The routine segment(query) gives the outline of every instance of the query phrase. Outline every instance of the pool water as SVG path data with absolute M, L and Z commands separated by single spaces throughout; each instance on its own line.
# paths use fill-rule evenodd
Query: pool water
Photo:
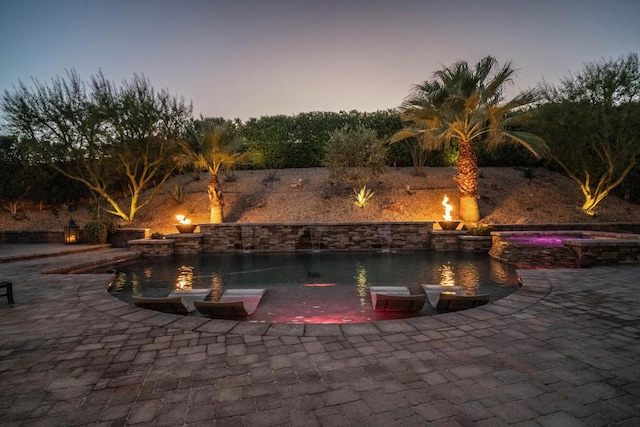
M 146 258 L 118 266 L 116 278 L 110 288 L 111 293 L 124 301 L 131 302 L 133 296 L 166 297 L 172 290 L 180 288 L 211 289 L 211 300 L 217 300 L 225 289 L 246 288 L 266 288 L 267 292 L 250 321 L 300 323 L 337 323 L 364 322 L 434 314 L 433 308 L 427 303 L 423 311 L 416 313 L 372 311 L 369 286 L 408 286 L 413 294 L 425 293 L 421 285 L 430 284 L 462 287 L 467 295 L 490 293 L 492 302 L 518 289 L 515 270 L 482 254 L 450 252 L 373 253 L 369 252 L 316 253 L 255 253 L 208 255 L 153 260 Z

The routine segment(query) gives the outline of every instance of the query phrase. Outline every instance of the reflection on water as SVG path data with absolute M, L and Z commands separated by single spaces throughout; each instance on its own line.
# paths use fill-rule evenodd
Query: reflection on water
M 518 286 L 517 277 L 515 276 L 514 267 L 510 265 L 500 262 L 491 258 L 489 259 L 490 265 L 490 278 L 492 282 L 513 286 Z
M 449 263 L 440 266 L 440 286 L 448 286 L 450 287 L 455 286 L 456 282 L 455 281 L 455 273 L 452 267 Z
M 142 286 L 137 274 L 134 271 L 131 276 L 130 280 L 132 288 L 134 295 L 142 295 Z
M 355 275 L 357 292 L 360 298 L 360 305 L 363 306 L 366 304 L 368 292 L 367 277 L 367 271 L 365 266 L 359 263 L 356 266 L 356 277 Z
M 193 273 L 194 267 L 190 266 L 183 265 L 179 267 L 178 272 L 179 272 L 177 277 L 175 286 L 177 290 L 188 290 L 193 289 L 193 281 L 194 277 Z
M 453 287 L 455 286 L 463 289 L 465 295 L 475 295 L 479 286 L 482 282 L 481 271 L 480 272 L 482 266 L 477 263 L 467 262 L 461 262 L 454 265 L 450 262 L 440 266 L 439 271 L 440 275 L 439 280 L 439 285 L 445 287 Z
M 214 273 L 211 277 L 211 292 L 210 296 L 212 301 L 218 301 L 222 295 L 223 291 L 222 280 L 221 276 L 216 273 Z
M 267 292 L 256 312 L 251 317 L 251 321 L 322 323 L 338 323 L 380 320 L 430 314 L 428 304 L 422 313 L 375 312 L 371 308 L 369 286 L 407 286 L 413 294 L 424 293 L 423 285 L 460 286 L 466 294 L 490 293 L 493 301 L 512 292 L 516 282 L 514 269 L 489 259 L 487 255 L 437 252 L 393 253 L 316 253 L 239 254 L 205 255 L 199 257 L 164 259 L 160 261 L 146 258 L 118 266 L 118 272 L 110 291 L 124 301 L 131 302 L 133 296 L 165 297 L 174 289 L 211 289 L 210 299 L 217 302 L 225 289 L 250 288 L 266 288 Z
M 478 266 L 471 263 L 463 263 L 458 267 L 457 276 L 457 285 L 463 288 L 466 295 L 472 295 L 476 294 L 477 289 L 481 282 L 480 275 L 478 270 Z

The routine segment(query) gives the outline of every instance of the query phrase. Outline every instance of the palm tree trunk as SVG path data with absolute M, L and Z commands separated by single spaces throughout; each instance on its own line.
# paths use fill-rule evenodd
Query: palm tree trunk
M 478 183 L 478 167 L 476 154 L 470 141 L 462 141 L 459 148 L 459 154 L 457 164 L 457 172 L 453 179 L 458 185 L 460 196 L 460 218 L 465 221 L 470 222 L 478 222 L 480 218 L 478 203 L 477 185 Z
M 223 222 L 223 208 L 224 204 L 223 197 L 217 174 L 212 174 L 211 179 L 208 185 L 207 189 L 210 202 L 210 223 L 216 224 Z

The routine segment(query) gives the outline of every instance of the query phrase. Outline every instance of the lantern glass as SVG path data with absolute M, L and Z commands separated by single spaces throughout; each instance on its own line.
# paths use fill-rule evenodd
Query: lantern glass
M 73 219 L 71 219 L 68 224 L 68 225 L 64 227 L 64 242 L 68 244 L 72 244 L 79 243 L 80 237 L 80 229 Z

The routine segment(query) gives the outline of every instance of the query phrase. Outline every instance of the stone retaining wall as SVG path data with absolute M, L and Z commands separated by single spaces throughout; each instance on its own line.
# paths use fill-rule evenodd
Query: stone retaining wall
M 430 241 L 433 222 L 413 222 L 411 223 L 337 223 L 315 224 L 200 224 L 200 231 L 204 235 L 201 242 L 204 253 L 212 253 L 243 250 L 263 251 L 327 250 L 420 250 L 431 249 Z
M 477 252 L 488 253 L 492 245 L 492 240 L 491 236 L 481 236 L 463 235 L 458 236 L 460 250 L 464 252 Z
M 601 265 L 615 263 L 640 263 L 640 240 L 634 240 L 626 238 L 617 240 L 576 240 L 565 243 L 573 252 L 578 260 L 578 264 L 582 267 L 596 265 Z
M 495 232 L 508 231 L 565 231 L 569 230 L 582 231 L 596 231 L 616 233 L 623 233 L 640 234 L 640 223 L 551 223 L 547 224 L 494 224 L 490 225 L 490 229 Z
M 538 267 L 547 268 L 580 267 L 613 263 L 640 263 L 640 234 L 618 233 L 599 231 L 579 231 L 568 229 L 559 229 L 554 231 L 560 234 L 576 235 L 575 238 L 568 237 L 562 241 L 562 246 L 544 245 L 518 243 L 504 240 L 507 236 L 518 236 L 543 237 L 549 234 L 549 230 L 492 232 L 493 243 L 488 255 L 497 260 L 521 268 L 531 268 Z
M 172 240 L 174 242 L 173 247 L 173 253 L 177 255 L 192 255 L 201 253 L 202 251 L 201 238 L 202 240 L 203 234 L 201 233 L 185 233 L 181 234 L 171 234 L 166 236 L 168 240 Z
M 568 247 L 562 246 L 543 246 L 516 244 L 499 240 L 494 241 L 489 253 L 492 258 L 504 263 L 516 266 L 518 268 L 574 268 L 579 266 L 576 255 Z
M 437 251 L 456 251 L 460 250 L 460 237 L 466 235 L 467 232 L 462 230 L 458 231 L 454 230 L 432 230 L 431 243 L 431 249 Z
M 169 256 L 174 254 L 174 246 L 175 240 L 171 239 L 135 239 L 128 242 L 130 248 L 139 252 L 143 256 L 149 256 L 153 257 L 164 256 Z

